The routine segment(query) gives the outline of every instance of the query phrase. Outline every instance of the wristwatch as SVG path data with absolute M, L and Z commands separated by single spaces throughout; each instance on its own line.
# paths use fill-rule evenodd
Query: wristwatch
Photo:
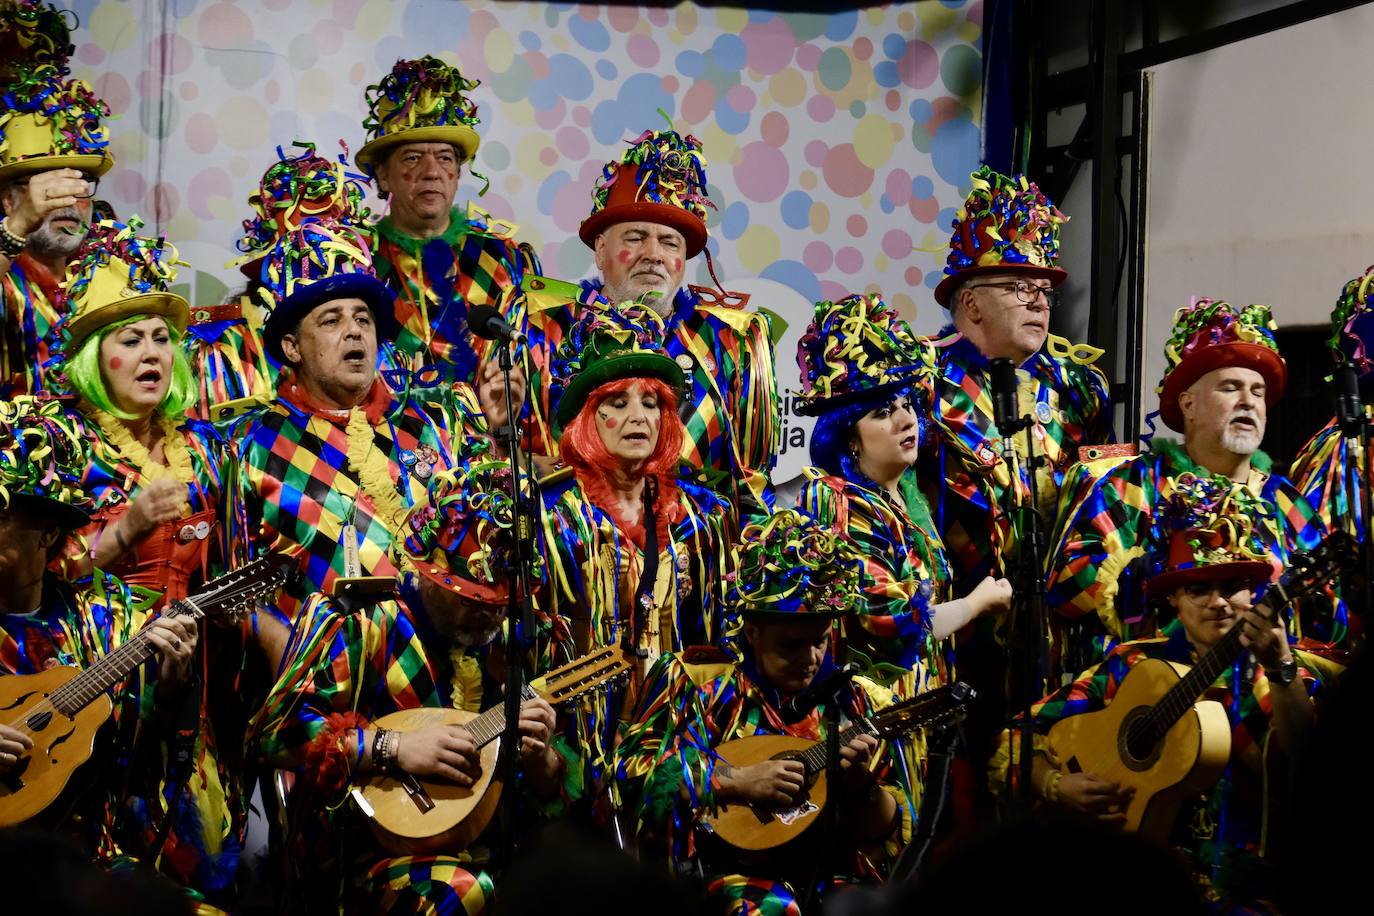
M 1290 656 L 1287 660 L 1281 661 L 1276 669 L 1264 668 L 1266 677 L 1271 682 L 1285 687 L 1291 684 L 1296 680 L 1298 673 L 1297 661 Z

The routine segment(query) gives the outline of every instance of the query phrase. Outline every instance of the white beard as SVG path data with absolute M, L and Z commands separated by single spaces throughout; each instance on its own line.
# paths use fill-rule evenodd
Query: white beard
M 1221 436 L 1221 445 L 1229 452 L 1239 455 L 1251 455 L 1259 449 L 1262 436 L 1262 432 L 1257 430 L 1242 432 L 1233 432 L 1229 425 Z
M 491 642 L 501 633 L 502 623 L 498 622 L 495 626 L 485 632 L 463 631 L 457 632 L 452 635 L 454 642 L 467 648 L 474 648 L 486 645 Z

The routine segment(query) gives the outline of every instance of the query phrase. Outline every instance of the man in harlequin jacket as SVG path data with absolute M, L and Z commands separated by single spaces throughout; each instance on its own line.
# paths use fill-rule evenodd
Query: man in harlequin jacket
M 1231 501 L 1253 515 L 1250 549 L 1270 561 L 1275 577 L 1286 567 L 1293 552 L 1316 546 L 1325 531 L 1310 504 L 1287 478 L 1275 472 L 1268 457 L 1259 450 L 1269 408 L 1280 398 L 1288 375 L 1277 349 L 1269 307 L 1255 304 L 1239 310 L 1224 302 L 1198 299 L 1178 312 L 1166 350 L 1168 367 L 1159 387 L 1159 415 L 1168 427 L 1183 434 L 1182 443 L 1153 438 L 1146 453 L 1135 457 L 1107 457 L 1078 464 L 1066 477 L 1059 520 L 1049 542 L 1047 586 L 1050 610 L 1062 619 L 1080 622 L 1078 636 L 1068 638 L 1061 647 L 1067 670 L 1098 662 L 1116 641 L 1153 634 L 1171 616 L 1159 602 L 1150 600 L 1144 585 L 1155 571 L 1149 557 L 1160 555 L 1162 508 L 1176 492 L 1211 481 L 1227 488 Z M 1292 636 L 1326 643 L 1345 638 L 1345 609 L 1334 597 L 1316 596 L 1302 601 L 1286 622 Z
M 464 78 L 458 69 L 430 56 L 400 61 L 368 94 L 367 143 L 359 150 L 356 162 L 374 178 L 391 211 L 377 223 L 376 270 L 395 297 L 395 315 L 398 326 L 395 348 L 402 368 L 475 385 L 496 377 L 497 365 L 483 362 L 488 349 L 469 332 L 468 315 L 475 306 L 496 305 L 526 278 L 542 272 L 532 248 L 515 240 L 513 228 L 479 214 L 462 215 L 454 206 L 462 166 L 473 161 L 479 145 L 477 107 L 466 95 L 479 81 Z
M 250 727 L 250 742 L 268 762 L 299 771 L 291 807 L 305 848 L 291 851 L 312 864 L 299 876 L 305 883 L 298 896 L 321 911 L 354 913 L 477 914 L 487 910 L 494 887 L 487 863 L 486 831 L 470 847 L 426 854 L 388 855 L 371 837 L 347 794 L 370 773 L 403 773 L 470 786 L 481 771 L 479 748 L 468 729 L 448 723 L 401 731 L 382 728 L 377 721 L 392 712 L 420 707 L 445 707 L 477 712 L 499 705 L 505 680 L 504 655 L 497 644 L 509 589 L 508 565 L 514 542 L 509 473 L 504 462 L 479 460 L 436 475 L 427 497 L 408 516 L 394 550 L 397 597 L 361 610 L 318 593 L 307 601 L 288 656 L 290 662 Z M 553 747 L 554 709 L 537 696 L 523 701 L 520 718 L 522 819 L 560 811 L 564 757 Z
M 552 427 L 561 391 L 549 370 L 549 363 L 570 328 L 585 310 L 640 301 L 657 311 L 664 323 L 663 347 L 687 375 L 689 389 L 682 402 L 686 435 L 681 458 L 691 477 L 725 497 L 744 518 L 766 515 L 774 500 L 769 474 L 776 461 L 780 420 L 770 322 L 765 312 L 744 310 L 748 297 L 725 298 L 712 289 L 683 285 L 688 261 L 707 249 L 706 207 L 713 206 L 707 197 L 704 164 L 698 139 L 667 130 L 641 134 L 619 160 L 608 162 L 594 194 L 594 210 L 581 225 L 578 235 L 593 252 L 601 278 L 578 287 L 542 278 L 529 279 L 519 299 L 507 309 L 513 323 L 521 322 L 530 338 L 531 439 L 534 451 L 557 458 L 557 431 Z
M 666 856 L 677 865 L 700 864 L 711 894 L 735 914 L 797 914 L 797 899 L 817 874 L 859 882 L 878 880 L 909 836 L 918 788 L 908 777 L 917 771 L 903 741 L 883 742 L 864 734 L 841 746 L 844 785 L 829 787 L 829 804 L 841 804 L 843 837 L 827 836 L 818 810 L 806 800 L 804 770 L 800 761 L 775 759 L 747 766 L 730 766 L 716 752 L 722 743 L 755 735 L 788 735 L 822 742 L 828 725 L 824 704 L 792 724 L 784 718 L 783 702 L 835 668 L 830 653 L 836 619 L 853 612 L 858 595 L 857 558 L 844 540 L 794 510 L 783 510 L 744 532 L 737 574 L 732 574 L 730 599 L 744 620 L 736 655 L 712 647 L 662 655 L 652 669 L 629 730 L 617 751 L 617 775 L 645 855 Z M 716 805 L 729 801 L 793 807 L 812 823 L 786 851 L 750 856 L 709 838 L 703 829 Z M 891 693 L 860 676 L 844 689 L 841 715 L 851 723 L 891 703 Z

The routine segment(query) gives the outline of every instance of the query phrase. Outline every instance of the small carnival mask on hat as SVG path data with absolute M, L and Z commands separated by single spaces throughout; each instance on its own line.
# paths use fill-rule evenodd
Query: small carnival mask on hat
M 179 266 L 187 266 L 179 259 L 177 250 L 162 237 L 152 238 L 136 234 L 145 224 L 135 215 L 126 224 L 115 221 L 101 221 L 92 225 L 75 257 L 68 266 L 60 306 L 66 314 L 64 321 L 64 349 L 69 354 L 75 353 L 93 332 L 114 322 L 136 315 L 164 316 L 179 333 L 185 331 L 190 316 L 186 299 L 171 291 Z
M 1374 359 L 1370 352 L 1374 339 L 1374 266 L 1370 266 L 1362 276 L 1353 278 L 1344 286 L 1331 315 L 1332 334 L 1328 343 L 1337 364 L 1349 362 L 1354 366 L 1363 383 L 1374 377 Z
M 875 402 L 917 384 L 929 382 L 933 371 L 933 354 L 920 342 L 907 322 L 885 303 L 880 294 L 869 295 L 855 294 L 835 302 L 825 301 L 815 303 L 815 316 L 798 342 L 797 359 L 801 372 L 802 389 L 797 400 L 797 412 L 806 415 L 862 402 Z
M 73 530 L 86 526 L 94 504 L 82 487 L 81 480 L 90 459 L 89 440 L 75 420 L 58 400 L 46 397 L 19 396 L 7 401 L 0 401 L 0 509 L 31 508 L 55 518 L 64 529 Z
M 1257 370 L 1266 380 L 1265 402 L 1271 408 L 1282 394 L 1286 384 L 1287 370 L 1274 337 L 1275 327 L 1269 305 L 1251 304 L 1238 311 L 1224 301 L 1199 298 L 1176 313 L 1173 331 L 1165 346 L 1166 370 L 1157 389 L 1160 398 L 1159 417 L 1173 430 L 1183 432 L 1184 422 L 1178 396 L 1208 372 L 1225 367 L 1242 367 Z
M 550 401 L 555 402 L 559 428 L 566 428 L 578 414 L 590 394 L 603 384 L 625 378 L 657 378 L 681 394 L 686 383 L 682 368 L 666 354 L 662 342 L 665 333 L 662 318 L 647 306 L 631 304 L 588 309 L 568 330 L 551 365 Z
M 96 96 L 87 82 L 75 79 L 64 82 L 53 67 L 42 67 L 22 81 L 5 87 L 0 96 L 0 184 L 29 175 L 60 168 L 73 168 L 97 177 L 108 172 L 115 162 L 108 151 L 108 135 L 102 120 L 110 115 L 108 106 Z
M 457 148 L 463 161 L 472 160 L 481 142 L 475 128 L 480 123 L 476 105 L 464 94 L 479 86 L 479 81 L 465 78 L 457 68 L 429 55 L 416 60 L 399 60 L 381 82 L 367 89 L 368 114 L 363 124 L 369 139 L 355 157 L 358 165 L 373 175 L 376 165 L 391 148 L 406 143 L 435 142 L 448 143 Z
M 619 159 L 608 162 L 593 194 L 594 204 L 591 214 L 580 225 L 579 236 L 588 247 L 594 248 L 598 236 L 612 225 L 625 222 L 647 222 L 672 227 L 684 236 L 687 258 L 695 257 L 705 248 L 708 234 L 705 222 L 707 208 L 715 209 L 707 195 L 707 183 L 700 141 L 691 135 L 684 137 L 671 129 L 655 132 L 646 130 Z
M 501 461 L 473 461 L 434 475 L 426 501 L 416 506 L 407 517 L 398 550 L 404 559 L 429 580 L 463 596 L 490 603 L 505 602 L 510 588 L 509 572 L 515 547 L 515 505 L 511 498 L 509 466 Z M 536 579 L 542 574 L 539 550 L 531 551 L 537 567 L 531 573 Z
M 971 175 L 972 189 L 955 217 L 943 279 L 933 292 L 937 302 L 948 308 L 953 290 L 967 278 L 986 273 L 1011 273 L 1048 279 L 1053 287 L 1060 285 L 1068 274 L 1057 266 L 1060 224 L 1068 220 L 1045 196 L 1036 185 L 1023 175 L 1005 176 L 985 165 Z
M 1154 511 L 1152 541 L 1158 547 L 1151 563 L 1155 573 L 1147 584 L 1147 593 L 1154 597 L 1166 596 L 1180 587 L 1197 581 L 1244 580 L 1253 588 L 1269 580 L 1274 572 L 1272 565 L 1254 548 L 1254 523 L 1263 511 L 1260 501 L 1244 487 L 1234 486 L 1218 478 L 1205 478 L 1185 472 L 1175 480 L 1175 487 L 1168 500 Z
M 839 617 L 856 610 L 860 599 L 859 576 L 859 557 L 850 543 L 812 518 L 792 509 L 777 511 L 762 523 L 747 526 L 742 533 L 736 556 L 735 571 L 728 575 L 726 601 L 732 613 L 743 615 L 808 615 Z

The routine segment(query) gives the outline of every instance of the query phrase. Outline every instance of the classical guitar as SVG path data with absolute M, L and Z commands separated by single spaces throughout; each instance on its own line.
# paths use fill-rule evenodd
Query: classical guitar
M 29 737 L 35 745 L 12 771 L 0 777 L 0 827 L 21 823 L 44 811 L 60 796 L 75 771 L 92 756 L 97 732 L 113 711 L 109 690 L 156 653 L 144 629 L 91 667 L 58 666 L 33 675 L 0 677 L 0 721 Z M 200 619 L 218 615 L 243 613 L 283 585 L 293 564 L 284 557 L 263 557 L 208 583 L 194 595 L 170 604 L 163 616 L 185 615 Z
M 796 804 L 784 807 L 742 802 L 721 803 L 703 822 L 703 828 L 737 849 L 748 851 L 773 850 L 798 838 L 816 821 L 827 800 L 825 742 L 784 735 L 758 735 L 727 741 L 715 749 L 718 758 L 736 768 L 778 759 L 796 759 L 805 766 L 806 791 Z M 923 729 L 942 727 L 963 720 L 966 704 L 976 695 L 970 686 L 961 682 L 932 690 L 886 708 L 843 729 L 838 739 L 842 746 L 862 734 L 886 739 Z
M 1159 659 L 1144 659 L 1133 666 L 1120 684 L 1110 705 L 1100 711 L 1072 716 L 1054 724 L 1047 736 L 1047 758 L 1066 775 L 1086 771 L 1135 790 L 1125 814 L 1124 828 L 1166 843 L 1181 804 L 1215 785 L 1227 765 L 1231 750 L 1231 727 L 1223 704 L 1200 698 L 1245 651 L 1240 641 L 1242 628 L 1236 624 L 1193 668 Z M 1323 588 L 1345 568 L 1352 568 L 1357 548 L 1348 534 L 1334 532 L 1308 556 L 1298 554 L 1279 583 L 1271 585 L 1254 608 L 1271 621 L 1289 603 Z
M 401 855 L 466 848 L 486 827 L 497 809 L 501 788 L 497 765 L 499 746 L 505 726 L 505 704 L 499 704 L 479 714 L 450 708 L 423 707 L 393 712 L 374 721 L 376 727 L 406 732 L 442 723 L 464 726 L 480 749 L 481 774 L 472 786 L 463 787 L 446 780 L 372 773 L 350 792 L 384 848 Z M 568 703 L 629 673 L 632 663 L 619 647 L 605 647 L 585 655 L 524 685 L 523 698 L 542 697 L 554 706 Z

